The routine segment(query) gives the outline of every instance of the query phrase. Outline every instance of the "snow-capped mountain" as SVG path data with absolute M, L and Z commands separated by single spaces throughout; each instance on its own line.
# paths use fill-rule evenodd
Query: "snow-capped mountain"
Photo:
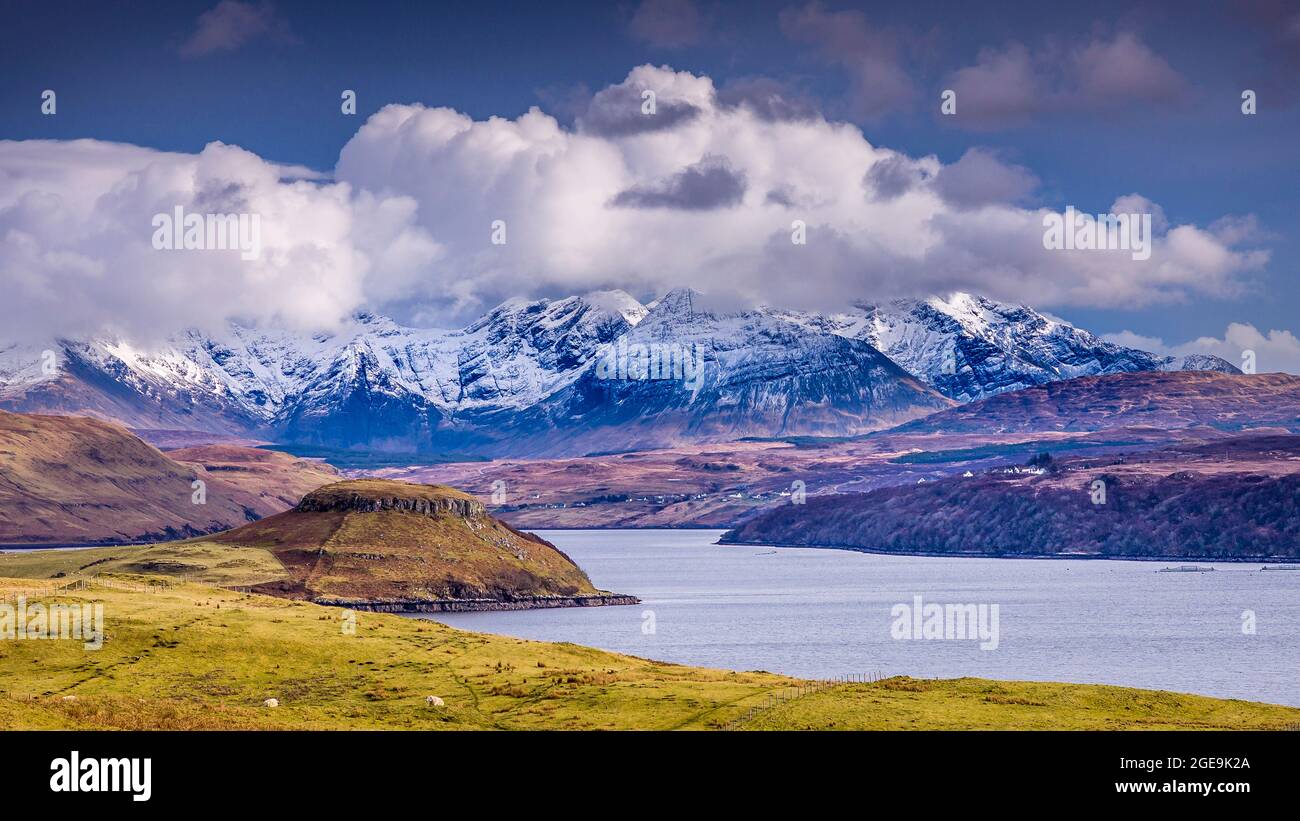
M 576 378 L 599 345 L 618 338 L 646 313 L 644 307 L 623 292 L 601 292 L 580 298 L 506 302 L 463 330 L 411 329 L 374 314 L 360 313 L 335 333 L 306 336 L 234 326 L 218 338 L 191 331 L 147 352 L 122 341 L 63 342 L 58 349 L 59 367 L 51 375 L 13 367 L 0 384 L 1 405 L 20 410 L 88 411 L 144 428 L 182 428 L 254 434 L 289 442 L 398 450 L 447 449 L 493 439 L 478 433 L 476 419 L 531 408 Z M 6 359 L 20 363 L 32 356 L 31 345 L 9 352 Z
M 497 440 L 503 421 L 537 405 L 576 379 L 599 347 L 626 333 L 646 312 L 640 304 L 623 292 L 605 292 L 555 301 L 510 300 L 459 332 L 403 328 L 387 318 L 361 315 L 344 344 L 336 346 L 307 381 L 278 410 L 270 422 L 278 437 L 286 441 L 395 450 L 481 450 Z
M 860 433 L 893 425 L 953 404 L 1060 379 L 1120 371 L 1198 369 L 1237 371 L 1217 357 L 1194 357 L 1183 363 L 1115 345 L 1031 309 L 970 296 L 864 305 L 830 316 L 765 308 L 732 314 L 704 310 L 696 293 L 679 289 L 646 306 L 619 290 L 553 300 L 509 300 L 462 330 L 412 329 L 381 316 L 360 312 L 336 332 L 312 335 L 232 326 L 222 334 L 185 333 L 147 350 L 120 339 L 0 346 L 0 407 L 12 410 L 87 413 L 143 428 L 173 428 L 260 436 L 275 441 L 382 450 L 528 455 L 590 452 L 764 435 Z
M 682 288 L 666 294 L 632 330 L 606 349 L 572 383 L 539 405 L 535 414 L 521 418 L 527 427 L 581 432 L 588 451 L 656 447 L 691 441 L 717 441 L 749 436 L 809 434 L 853 434 L 890 427 L 953 405 L 865 342 L 830 333 L 816 332 L 764 311 L 718 313 L 701 308 L 697 293 Z
M 1210 370 L 1227 373 L 1241 373 L 1236 367 L 1217 356 L 1201 355 L 1182 358 L 1165 357 L 1108 343 L 1086 331 L 1022 305 L 1011 305 L 959 292 L 945 299 L 936 297 L 925 300 L 898 300 L 882 305 L 861 304 L 844 313 L 825 316 L 784 312 L 786 316 L 808 327 L 867 341 L 908 371 L 956 401 L 966 402 L 1013 390 L 1081 376 L 1138 371 Z

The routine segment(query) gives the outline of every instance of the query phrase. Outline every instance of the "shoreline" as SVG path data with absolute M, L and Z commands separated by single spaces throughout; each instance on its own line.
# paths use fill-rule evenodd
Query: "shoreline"
M 899 551 L 876 549 L 857 546 L 796 544 L 788 543 L 744 541 L 729 541 L 721 538 L 713 544 L 724 546 L 736 546 L 841 550 L 877 555 L 934 558 L 960 558 L 1059 560 L 1138 561 L 1157 562 L 1248 564 L 1300 564 L 1300 558 L 1280 557 L 1255 558 L 1217 557 L 1213 558 L 1176 556 L 1135 556 L 1074 553 L 1060 554 L 1019 554 L 971 552 Z
M 1018 554 L 975 552 L 895 551 L 856 546 L 745 541 L 731 541 L 720 538 L 714 544 L 722 546 L 737 546 L 844 550 L 878 555 L 935 558 L 961 558 L 1060 560 L 1094 560 L 1240 564 L 1300 564 L 1300 557 L 1215 557 L 1102 555 L 1086 553 L 1051 554 L 1035 553 Z M 134 542 L 39 544 L 0 544 L 0 552 L 17 552 L 149 546 L 160 543 L 155 541 Z M 674 527 L 657 526 L 653 527 L 536 527 L 520 528 L 530 532 L 565 531 L 675 531 L 730 530 L 726 527 L 689 525 Z M 478 607 L 480 603 L 496 600 L 446 600 L 449 605 L 466 605 L 465 611 L 495 609 L 503 610 L 585 606 L 599 606 L 591 603 L 555 604 L 538 604 L 521 607 Z M 410 612 L 459 612 L 454 609 L 444 610 L 415 610 Z M 634 597 L 611 594 L 612 598 L 636 599 Z M 634 604 L 640 601 L 610 602 L 610 604 Z M 367 609 L 358 603 L 350 606 L 354 609 Z M 562 599 L 579 599 L 592 597 L 558 597 Z M 323 600 L 317 603 L 330 604 Z
M 525 597 L 508 601 L 489 599 L 408 600 L 381 601 L 334 599 L 320 597 L 309 600 L 314 604 L 337 607 L 361 611 L 403 614 L 408 613 L 477 612 L 608 606 L 622 606 L 640 604 L 641 600 L 635 596 L 619 594 L 593 594 L 576 596 L 547 596 Z
M 63 550 L 147 546 L 161 543 L 166 540 L 152 540 L 150 541 L 122 542 L 51 543 L 0 543 L 0 552 L 19 552 L 49 550 Z

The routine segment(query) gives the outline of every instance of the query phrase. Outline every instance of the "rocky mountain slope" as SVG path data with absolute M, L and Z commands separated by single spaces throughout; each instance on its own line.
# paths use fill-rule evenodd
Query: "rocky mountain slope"
M 335 333 L 310 336 L 233 326 L 218 338 L 192 331 L 146 351 L 121 340 L 67 341 L 47 346 L 13 344 L 0 353 L 0 403 L 13 409 L 64 412 L 79 409 L 138 427 L 268 432 L 299 442 L 324 441 L 341 446 L 359 442 L 381 447 L 385 439 L 408 443 L 420 437 L 431 439 L 444 428 L 454 438 L 460 420 L 491 412 L 529 407 L 574 378 L 599 345 L 629 330 L 646 310 L 624 293 L 608 292 L 562 300 L 506 303 L 461 331 L 406 328 L 378 315 L 360 313 Z M 56 361 L 53 368 L 34 368 L 51 351 Z
M 765 312 L 720 313 L 700 308 L 698 295 L 684 289 L 667 294 L 634 329 L 600 352 L 572 383 L 514 422 L 510 454 L 555 453 L 552 430 L 589 452 L 665 447 L 687 442 L 727 441 L 750 435 L 851 434 L 881 429 L 952 406 L 952 402 L 907 373 L 870 345 L 834 334 L 814 333 Z M 682 371 L 655 377 L 654 355 L 668 362 L 686 361 Z M 649 375 L 636 372 L 639 353 L 651 366 Z
M 1200 370 L 1241 373 L 1234 365 L 1216 356 L 1164 357 L 1106 342 L 1088 332 L 1022 305 L 1013 305 L 959 292 L 948 297 L 923 300 L 898 300 L 882 305 L 861 304 L 846 313 L 824 316 L 790 313 L 790 317 L 808 326 L 867 341 L 915 376 L 956 401 L 966 402 L 1032 386 L 1084 376 L 1122 372 Z
M 0 346 L 0 407 L 22 411 L 88 414 L 145 429 L 196 430 L 326 447 L 414 453 L 557 455 L 732 439 L 744 435 L 849 434 L 872 431 L 945 408 L 945 398 L 962 402 L 1081 375 L 1190 368 L 1235 372 L 1234 366 L 1212 356 L 1175 360 L 1112 345 L 1040 312 L 968 295 L 857 308 L 827 316 L 766 308 L 726 314 L 702 309 L 695 293 L 679 289 L 646 307 L 619 290 L 563 299 L 506 302 L 461 331 L 406 328 L 384 317 L 361 313 L 333 333 L 309 336 L 235 326 L 216 336 L 190 332 L 145 350 L 123 340 L 86 340 Z M 599 364 L 611 350 L 625 363 L 628 353 L 702 360 L 700 384 L 684 385 L 685 379 L 600 374 Z
M 1139 426 L 1173 429 L 1208 426 L 1227 431 L 1274 426 L 1300 432 L 1300 377 L 1282 374 L 1235 375 L 1202 371 L 1169 373 L 1161 372 L 1123 373 L 1089 377 L 1038 386 L 966 404 L 902 426 L 899 432 L 1013 432 L 1086 431 Z

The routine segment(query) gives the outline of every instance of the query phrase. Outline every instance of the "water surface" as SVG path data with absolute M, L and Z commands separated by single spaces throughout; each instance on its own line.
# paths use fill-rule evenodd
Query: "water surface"
M 1261 564 L 1201 563 L 1214 573 L 1159 573 L 1166 563 L 1098 560 L 983 559 L 888 556 L 839 550 L 714 545 L 722 530 L 538 530 L 580 564 L 599 588 L 641 597 L 640 606 L 421 615 L 464 629 L 549 641 L 564 641 L 684 664 L 815 677 L 879 671 L 923 677 L 977 677 L 1104 683 L 1300 705 L 1300 570 L 1260 572 Z M 999 647 L 987 652 L 970 640 L 897 640 L 891 637 L 891 608 L 920 594 L 926 603 L 999 605 Z M 1243 634 L 1243 611 L 1255 612 L 1256 634 Z

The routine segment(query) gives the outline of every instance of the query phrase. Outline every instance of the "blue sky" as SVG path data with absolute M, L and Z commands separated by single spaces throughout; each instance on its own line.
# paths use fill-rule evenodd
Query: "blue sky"
M 1269 263 L 1242 277 L 1239 292 L 1143 307 L 1064 305 L 1052 311 L 1099 333 L 1130 331 L 1175 342 L 1222 333 L 1229 322 L 1251 323 L 1259 329 L 1294 329 L 1300 294 L 1295 206 L 1300 167 L 1300 18 L 1284 3 L 938 3 L 708 2 L 481 4 L 279 2 L 249 5 L 247 15 L 203 21 L 214 1 L 137 4 L 10 1 L 4 11 L 0 71 L 0 137 L 16 140 L 94 138 L 193 154 L 215 139 L 240 146 L 266 159 L 332 172 L 342 149 L 367 116 L 389 102 L 449 106 L 480 121 L 494 115 L 514 119 L 536 105 L 570 127 L 595 92 L 622 81 L 634 66 L 650 63 L 710 78 L 723 95 L 766 83 L 795 104 L 859 126 L 871 144 L 952 164 L 974 146 L 1031 171 L 1039 183 L 1021 199 L 1026 205 L 1104 211 L 1117 196 L 1136 192 L 1161 205 L 1171 222 L 1208 226 L 1229 215 L 1257 217 L 1255 247 L 1269 251 Z M 1027 98 L 1015 87 L 995 89 L 990 110 L 976 120 L 946 120 L 937 113 L 939 93 L 965 69 L 990 65 L 1019 54 L 1043 83 Z M 1090 43 L 1114 43 L 1127 36 L 1169 73 L 1152 80 L 1150 63 L 1113 66 L 1104 89 L 1081 90 L 1072 83 L 1070 63 Z M 358 91 L 358 117 L 340 117 L 337 100 L 343 87 Z M 47 87 L 58 91 L 58 115 L 41 116 L 38 94 Z M 1258 114 L 1240 113 L 1240 92 L 1258 90 Z

